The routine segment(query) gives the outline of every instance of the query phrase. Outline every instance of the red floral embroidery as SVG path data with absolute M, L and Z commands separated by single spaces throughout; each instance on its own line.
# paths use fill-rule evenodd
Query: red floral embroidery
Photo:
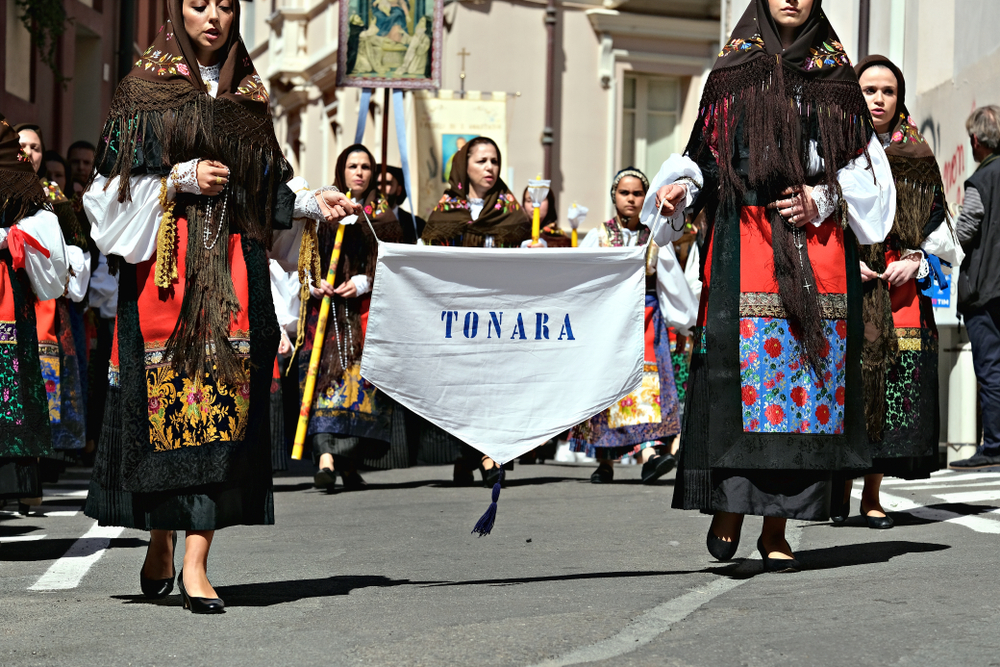
M 746 385 L 742 387 L 742 398 L 743 402 L 746 406 L 750 406 L 754 404 L 757 400 L 757 394 L 755 388 L 752 386 Z
M 808 398 L 808 393 L 803 387 L 797 386 L 792 389 L 790 393 L 792 399 L 795 404 L 800 407 L 804 406 Z
M 56 385 L 55 387 L 55 382 L 52 380 L 47 380 L 45 383 L 45 388 L 47 393 L 51 393 L 55 391 Z
M 817 407 L 815 413 L 816 417 L 820 423 L 820 424 L 825 425 L 828 423 L 830 416 L 830 411 L 827 405 L 824 404 Z
M 749 430 L 752 432 L 757 431 L 759 428 L 759 421 L 756 419 L 752 419 L 750 422 L 749 426 Z
M 841 386 L 836 388 L 835 393 L 835 397 L 837 404 L 843 406 L 845 402 L 845 387 Z
M 771 404 L 765 410 L 765 416 L 772 425 L 778 425 L 784 418 L 784 411 L 779 405 Z
M 771 337 L 764 343 L 764 348 L 771 358 L 777 358 L 781 353 L 783 348 L 780 341 L 776 338 Z
M 845 320 L 837 320 L 835 327 L 837 333 L 841 339 L 846 339 L 847 335 L 847 324 Z
M 152 397 L 148 399 L 148 410 L 149 414 L 155 414 L 159 412 L 160 406 L 160 402 L 159 397 Z
M 824 339 L 823 342 L 823 347 L 819 354 L 822 358 L 826 358 L 830 355 L 831 347 L 828 340 Z
M 740 332 L 742 337 L 747 339 L 752 337 L 756 332 L 756 327 L 753 321 L 749 319 L 742 319 L 740 323 Z

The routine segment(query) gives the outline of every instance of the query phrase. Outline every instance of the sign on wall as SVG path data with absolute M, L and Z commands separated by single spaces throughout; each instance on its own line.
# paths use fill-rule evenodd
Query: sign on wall
M 441 98 L 431 93 L 418 93 L 415 97 L 415 110 L 417 149 L 416 159 L 418 183 L 416 208 L 422 215 L 426 215 L 438 202 L 446 187 L 454 154 L 469 140 L 478 136 L 486 136 L 494 140 L 501 152 L 502 173 L 506 173 L 507 125 L 507 99 L 504 93 L 495 94 L 492 99 L 483 99 L 480 93 L 468 93 L 465 99 Z

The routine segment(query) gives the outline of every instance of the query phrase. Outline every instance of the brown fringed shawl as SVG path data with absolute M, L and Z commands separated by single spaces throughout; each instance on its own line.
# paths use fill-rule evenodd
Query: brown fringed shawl
M 875 129 L 847 54 L 822 10 L 822 0 L 817 0 L 791 47 L 784 49 L 766 0 L 754 0 L 738 23 L 708 77 L 700 105 L 699 117 L 685 152 L 707 171 L 717 171 L 718 191 L 709 194 L 717 199 L 709 205 L 728 214 L 737 211 L 747 192 L 754 191 L 761 206 L 781 198 L 784 188 L 805 184 L 830 186 L 830 193 L 838 192 L 836 172 L 866 152 Z M 809 259 L 800 266 L 795 230 L 770 208 L 767 214 L 772 226 L 775 273 L 781 299 L 792 326 L 800 332 L 808 362 L 817 370 L 825 367 L 820 352 L 825 344 L 816 290 L 802 290 L 802 284 L 815 284 Z M 806 170 L 811 142 L 815 141 L 825 169 L 818 177 L 809 177 Z M 710 220 L 718 219 L 710 209 Z
M 498 176 L 496 182 L 484 198 L 484 206 L 478 220 L 472 221 L 469 200 L 468 154 L 471 147 L 486 142 L 494 146 L 498 157 L 498 166 L 502 165 L 499 148 L 490 138 L 478 137 L 465 145 L 454 156 L 448 187 L 428 219 L 422 238 L 426 243 L 439 244 L 458 244 L 468 247 L 482 247 L 487 236 L 493 236 L 497 245 L 502 246 L 518 245 L 523 241 L 531 237 L 531 223 L 518 202 L 502 179 Z
M 21 148 L 18 134 L 0 112 L 0 227 L 10 227 L 25 216 L 30 215 L 46 204 L 47 198 L 29 158 Z
M 357 212 L 358 219 L 354 224 L 346 225 L 334 285 L 338 286 L 355 275 L 365 274 L 373 283 L 377 259 L 377 244 L 365 219 L 365 213 L 371 221 L 378 239 L 384 242 L 403 242 L 403 231 L 378 186 L 374 157 L 364 145 L 356 144 L 345 149 L 337 159 L 334 185 L 342 192 L 351 197 L 351 192 L 344 177 L 347 161 L 351 153 L 362 152 L 367 154 L 373 169 L 369 184 L 356 203 L 363 209 Z M 341 354 L 349 368 L 360 361 L 362 348 L 360 309 L 361 298 L 347 299 L 335 295 L 331 304 L 338 325 L 339 339 L 335 338 L 333 326 L 328 326 L 320 364 L 318 382 L 320 387 L 330 386 L 341 379 L 345 370 Z M 336 225 L 322 222 L 318 231 L 318 243 L 320 263 L 320 276 L 325 278 L 329 268 L 330 256 L 335 241 Z M 315 300 L 313 304 L 316 308 L 310 316 L 314 320 L 319 300 Z
M 905 105 L 905 80 L 899 68 L 886 57 L 873 54 L 862 60 L 855 68 L 858 77 L 870 67 L 879 66 L 889 69 L 897 80 L 897 115 L 890 129 L 890 142 L 886 150 L 896 186 L 896 215 L 887 242 L 896 244 L 898 249 L 919 249 L 932 230 L 928 227 L 935 199 L 939 195 L 944 206 L 943 184 L 938 164 L 928 144 L 918 130 Z M 886 414 L 886 370 L 896 362 L 899 350 L 893 318 L 889 284 L 881 280 L 872 280 L 865 284 L 864 304 L 865 338 L 862 357 L 866 408 L 866 427 L 870 439 L 876 442 L 882 441 Z M 881 274 L 886 270 L 886 243 L 860 247 L 861 260 L 875 272 Z
M 180 318 L 165 348 L 177 371 L 198 379 L 203 371 L 212 372 L 230 386 L 246 381 L 228 340 L 229 324 L 240 308 L 228 267 L 228 235 L 236 232 L 268 245 L 279 189 L 292 173 L 276 139 L 266 91 L 239 34 L 240 4 L 233 2 L 234 14 L 227 42 L 217 51 L 221 58 L 218 92 L 214 100 L 207 92 L 190 39 L 183 27 L 182 0 L 167 0 L 168 21 L 116 91 L 96 156 L 97 171 L 110 180 L 120 175 L 118 200 L 124 202 L 130 198 L 130 176 L 155 175 L 164 177 L 161 198 L 165 211 L 157 246 L 157 284 L 166 289 L 176 278 L 176 223 L 172 221 L 172 210 L 188 220 L 188 241 L 184 297 Z M 173 165 L 197 158 L 218 160 L 230 169 L 229 186 L 217 197 L 178 195 L 172 204 L 166 197 L 166 177 Z M 203 241 L 206 235 L 220 239 L 213 247 Z

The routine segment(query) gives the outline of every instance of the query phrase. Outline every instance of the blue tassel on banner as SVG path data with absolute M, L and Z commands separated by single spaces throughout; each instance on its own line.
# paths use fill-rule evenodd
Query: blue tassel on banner
M 499 479 L 495 484 L 492 491 L 492 502 L 484 514 L 477 523 L 472 532 L 480 537 L 489 535 L 494 525 L 497 511 L 497 505 L 505 473 L 503 467 L 501 466 Z

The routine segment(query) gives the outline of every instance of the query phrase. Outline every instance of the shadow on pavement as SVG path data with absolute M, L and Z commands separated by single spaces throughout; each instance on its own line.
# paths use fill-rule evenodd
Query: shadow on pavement
M 109 540 L 105 538 L 95 537 L 96 538 L 60 539 L 48 539 L 36 541 L 16 543 L 16 549 L 6 549 L 0 550 L 0 562 L 6 561 L 15 562 L 54 560 L 63 557 L 69 549 L 78 542 L 82 542 L 78 550 L 74 552 L 73 557 L 84 557 L 94 554 L 102 549 L 129 548 L 143 547 L 147 545 L 147 540 L 135 538 L 117 538 Z
M 700 569 L 702 570 L 634 571 L 582 573 L 531 577 L 525 577 L 485 579 L 449 582 L 430 582 L 424 585 L 428 587 L 443 587 L 480 585 L 505 586 L 529 583 L 599 579 L 619 579 L 643 577 L 670 576 L 714 572 L 710 569 Z
M 923 506 L 919 509 L 938 510 L 962 516 L 973 516 L 993 512 L 1000 509 L 994 506 L 982 505 L 975 505 L 960 503 L 941 503 Z M 949 519 L 945 518 L 938 519 L 918 516 L 906 511 L 890 511 L 886 514 L 892 517 L 896 526 L 920 526 L 939 523 Z M 814 524 L 818 525 L 831 525 L 836 528 L 868 528 L 864 516 L 858 514 L 850 517 L 843 524 Z
M 795 555 L 802 565 L 802 572 L 814 571 L 869 564 L 885 563 L 894 558 L 912 553 L 927 553 L 951 549 L 949 545 L 931 543 L 904 541 L 888 541 L 884 542 L 871 542 L 797 551 Z M 711 568 L 706 571 L 736 579 L 743 579 L 752 577 L 763 573 L 763 563 L 756 559 L 745 559 L 725 567 Z

